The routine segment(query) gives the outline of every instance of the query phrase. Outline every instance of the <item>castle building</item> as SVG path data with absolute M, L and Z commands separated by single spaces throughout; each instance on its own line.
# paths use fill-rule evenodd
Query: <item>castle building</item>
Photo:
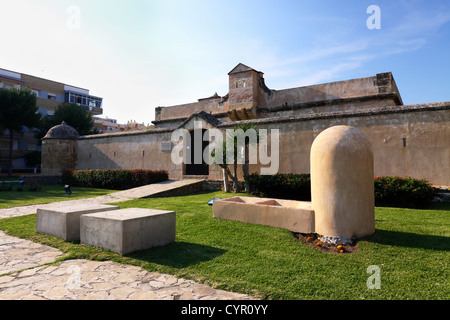
M 89 90 L 42 78 L 30 75 L 7 70 L 0 68 L 0 89 L 19 89 L 29 88 L 37 97 L 36 102 L 39 112 L 43 115 L 53 115 L 59 105 L 63 103 L 75 103 L 86 110 L 93 115 L 100 115 L 103 113 L 102 98 L 90 95 Z M 29 152 L 41 150 L 41 146 L 35 138 L 33 132 L 27 128 L 24 128 L 23 132 L 16 132 L 14 136 L 13 147 L 13 169 L 23 169 L 27 167 L 23 158 Z M 9 136 L 3 132 L 0 132 L 0 168 L 5 170 L 8 166 L 9 140 Z
M 371 77 L 315 85 L 281 90 L 271 90 L 265 84 L 263 73 L 240 63 L 228 73 L 229 79 L 229 93 L 220 98 L 216 93 L 210 97 L 201 99 L 197 102 L 168 107 L 160 107 L 156 108 L 154 124 L 160 127 L 175 127 L 195 112 L 204 111 L 224 122 L 259 119 L 265 119 L 283 116 L 291 116 L 350 110 L 398 106 L 403 104 L 395 82 L 391 73 L 384 73 Z
M 276 171 L 280 173 L 310 173 L 310 150 L 315 137 L 330 126 L 347 125 L 358 128 L 365 133 L 370 140 L 374 151 L 374 175 L 408 176 L 428 180 L 435 185 L 450 185 L 450 102 L 436 102 L 412 105 L 404 105 L 393 76 L 390 72 L 377 74 L 373 76 L 281 90 L 270 89 L 266 86 L 263 73 L 240 63 L 228 73 L 229 91 L 222 97 L 215 93 L 209 97 L 199 99 L 195 102 L 172 106 L 155 108 L 154 126 L 144 131 L 112 133 L 79 137 L 77 141 L 77 161 L 73 168 L 82 169 L 120 168 L 165 169 L 173 180 L 194 177 L 217 181 L 222 179 L 222 170 L 217 166 L 204 163 L 173 162 L 173 154 L 179 142 L 173 140 L 173 133 L 182 128 L 192 136 L 200 130 L 216 129 L 223 132 L 245 122 L 254 124 L 257 128 L 268 130 L 267 148 L 268 154 L 273 146 L 272 132 L 276 132 L 279 157 Z M 188 140 L 194 143 L 195 139 L 186 139 L 183 143 L 183 151 L 190 149 L 203 151 L 206 145 L 203 141 L 201 146 L 188 145 Z M 250 165 L 250 173 L 257 172 L 271 164 L 258 159 L 258 163 Z M 43 174 L 48 169 L 43 167 Z

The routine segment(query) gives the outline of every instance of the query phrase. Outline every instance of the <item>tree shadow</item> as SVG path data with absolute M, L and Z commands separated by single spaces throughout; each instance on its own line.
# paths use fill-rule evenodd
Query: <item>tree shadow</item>
M 373 235 L 360 239 L 370 242 L 385 245 L 397 246 L 399 247 L 418 248 L 431 250 L 446 251 L 450 251 L 450 237 L 430 235 L 423 235 L 419 234 L 395 231 L 383 230 L 377 229 Z
M 417 210 L 425 210 L 423 211 L 430 210 L 436 210 L 441 211 L 446 210 L 450 210 L 450 202 L 433 202 L 423 206 L 415 207 L 409 207 L 398 205 L 379 205 L 381 204 L 376 205 L 376 207 L 381 208 L 392 208 L 396 209 Z
M 131 258 L 147 262 L 159 264 L 180 269 L 197 263 L 211 260 L 221 255 L 227 251 L 225 250 L 209 246 L 185 242 L 175 242 L 165 246 L 157 247 L 128 254 L 127 256 Z
M 430 204 L 424 208 L 422 209 L 425 210 L 450 210 L 450 202 L 435 202 Z

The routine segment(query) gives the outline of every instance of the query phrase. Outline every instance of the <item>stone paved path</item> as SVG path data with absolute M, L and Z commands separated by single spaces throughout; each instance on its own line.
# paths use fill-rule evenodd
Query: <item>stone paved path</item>
M 214 289 L 202 284 L 168 275 L 155 272 L 149 272 L 137 266 L 124 265 L 108 261 L 100 262 L 79 259 L 63 261 L 57 264 L 47 265 L 63 255 L 62 251 L 26 240 L 9 236 L 0 230 L 0 300 L 151 300 L 254 300 L 250 296 Z M 70 204 L 83 203 L 108 203 L 122 201 L 132 198 L 129 194 L 123 192 L 89 199 L 70 200 Z M 18 207 L 0 210 L 0 219 L 3 218 L 36 213 L 37 207 L 51 207 L 59 203 Z
M 53 262 L 56 259 L 63 256 L 62 252 L 54 248 L 49 247 L 23 239 L 8 236 L 2 231 L 0 231 L 0 275 L 33 267 L 47 263 Z M 1 284 L 0 286 L 0 292 L 1 290 Z M 2 283 L 1 279 L 0 283 Z
M 247 300 L 251 298 L 244 295 L 214 289 L 202 284 L 168 275 L 155 272 L 148 272 L 139 267 L 119 264 L 111 261 L 102 262 L 79 259 L 75 260 L 67 260 L 57 265 L 41 265 L 16 273 L 0 276 L 0 300 L 238 300 Z

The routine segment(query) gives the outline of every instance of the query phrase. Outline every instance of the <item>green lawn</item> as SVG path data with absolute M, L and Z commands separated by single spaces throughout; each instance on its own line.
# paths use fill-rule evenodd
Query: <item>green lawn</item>
M 121 208 L 137 207 L 174 210 L 177 214 L 177 225 L 176 242 L 167 246 L 146 250 L 125 256 L 121 256 L 109 251 L 80 244 L 67 242 L 51 236 L 37 234 L 35 230 L 36 216 L 32 215 L 0 220 L 0 228 L 9 234 L 53 246 L 67 253 L 64 259 L 77 258 L 108 260 L 138 265 L 150 271 L 158 271 L 201 282 L 220 289 L 250 294 L 262 299 L 403 299 L 450 299 L 450 274 L 449 270 L 450 254 L 450 204 L 436 205 L 428 210 L 417 210 L 394 208 L 376 208 L 376 233 L 358 242 L 359 250 L 353 253 L 339 254 L 322 252 L 297 240 L 289 231 L 277 228 L 216 219 L 212 218 L 212 207 L 207 205 L 208 199 L 236 196 L 220 192 L 209 192 L 185 196 L 134 200 L 120 203 Z M 366 273 L 370 265 L 378 266 L 380 270 L 381 289 L 368 289 L 367 282 L 372 273 Z
M 112 190 L 88 188 L 71 187 L 72 193 L 71 195 L 66 195 L 63 185 L 43 185 L 39 191 L 30 191 L 28 186 L 23 187 L 22 191 L 18 191 L 18 183 L 9 183 L 12 187 L 12 191 L 0 191 L 0 209 L 8 208 L 12 207 L 29 205 L 50 203 L 52 202 L 94 197 L 103 195 L 116 191 Z

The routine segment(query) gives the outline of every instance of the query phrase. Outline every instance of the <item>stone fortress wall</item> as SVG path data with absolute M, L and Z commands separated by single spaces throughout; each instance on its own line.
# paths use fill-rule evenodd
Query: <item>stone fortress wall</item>
M 427 180 L 436 185 L 450 186 L 450 102 L 441 102 L 412 105 L 404 105 L 391 73 L 381 73 L 376 76 L 283 90 L 272 90 L 266 87 L 262 73 L 239 63 L 229 74 L 229 93 L 222 97 L 215 94 L 192 103 L 175 106 L 156 108 L 154 127 L 146 131 L 114 133 L 78 137 L 75 147 L 69 149 L 62 143 L 60 150 L 76 150 L 76 162 L 72 168 L 81 169 L 124 168 L 129 169 L 139 168 L 156 170 L 165 169 L 173 179 L 186 178 L 186 165 L 175 165 L 171 159 L 171 151 L 174 145 L 171 141 L 172 132 L 178 128 L 194 130 L 194 121 L 202 121 L 203 129 L 214 128 L 224 131 L 236 126 L 242 121 L 253 122 L 260 129 L 278 129 L 280 134 L 279 173 L 310 173 L 309 159 L 311 146 L 315 138 L 327 128 L 340 125 L 356 127 L 366 134 L 372 144 L 374 153 L 374 175 L 408 176 Z M 201 177 L 210 180 L 222 180 L 222 170 L 218 167 L 210 165 L 208 174 Z M 55 172 L 55 163 L 51 170 L 43 161 L 42 173 Z M 250 173 L 258 171 L 262 165 L 250 165 Z M 52 157 L 45 149 L 46 144 L 44 138 L 43 157 Z M 53 148 L 53 156 L 58 152 Z

